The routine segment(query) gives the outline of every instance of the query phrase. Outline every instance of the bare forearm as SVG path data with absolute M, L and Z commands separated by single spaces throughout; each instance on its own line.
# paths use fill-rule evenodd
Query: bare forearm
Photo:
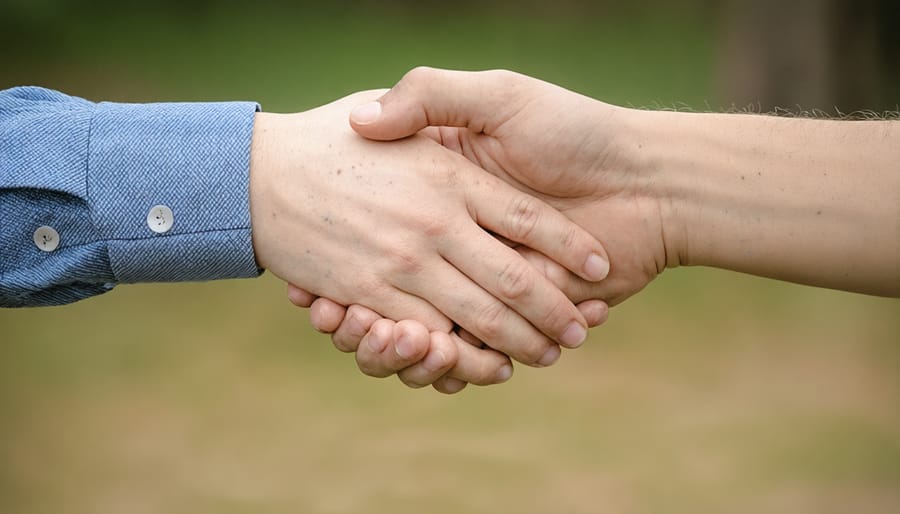
M 675 250 L 679 264 L 713 266 L 796 282 L 881 295 L 900 296 L 900 123 L 891 121 L 856 122 L 784 118 L 750 115 L 636 112 L 631 133 L 636 134 L 629 150 L 636 157 L 644 184 L 663 200 L 667 246 Z

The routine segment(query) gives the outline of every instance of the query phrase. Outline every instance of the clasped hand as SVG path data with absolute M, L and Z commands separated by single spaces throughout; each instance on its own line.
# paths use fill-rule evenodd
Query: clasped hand
M 383 146 L 346 135 L 353 146 L 394 158 L 413 155 L 415 170 L 394 168 L 394 179 L 407 181 L 426 172 L 433 180 L 393 190 L 375 202 L 367 198 L 347 199 L 341 216 L 348 221 L 361 206 L 395 222 L 411 215 L 416 220 L 403 237 L 373 248 L 408 263 L 410 250 L 436 244 L 421 235 L 434 232 L 435 205 L 448 205 L 448 199 L 463 193 L 470 216 L 450 246 L 440 248 L 459 272 L 416 266 L 414 274 L 405 273 L 404 287 L 419 299 L 429 301 L 413 317 L 372 296 L 353 302 L 346 290 L 338 297 L 323 291 L 333 274 L 311 287 L 290 278 L 289 297 L 298 306 L 310 306 L 314 327 L 331 334 L 337 348 L 355 352 L 361 371 L 372 376 L 395 374 L 413 388 L 431 384 L 443 392 L 457 392 L 468 382 L 484 384 L 506 381 L 512 370 L 489 347 L 530 365 L 551 365 L 559 356 L 558 347 L 537 337 L 535 329 L 572 348 L 584 333 L 564 328 L 563 318 L 595 327 L 607 319 L 607 303 L 615 304 L 642 288 L 666 265 L 657 257 L 666 255 L 659 234 L 660 207 L 655 198 L 632 194 L 632 179 L 616 173 L 616 142 L 607 127 L 618 122 L 619 109 L 537 80 L 504 71 L 465 73 L 421 68 L 413 71 L 377 101 L 360 104 L 351 114 L 351 125 L 358 134 L 373 140 L 396 141 Z M 367 261 L 366 271 L 370 281 L 397 268 L 380 268 Z M 517 253 L 476 228 L 476 224 L 510 240 Z M 383 176 L 361 169 L 366 180 L 386 191 Z M 345 259 L 345 240 L 328 257 L 329 264 Z M 610 274 L 603 241 L 612 242 L 614 268 Z M 440 149 L 438 161 L 425 161 L 415 153 Z M 410 285 L 418 281 L 439 286 L 429 293 Z M 507 304 L 518 316 L 496 313 Z M 431 306 L 447 315 L 442 324 Z M 522 216 L 520 206 L 528 205 L 529 216 Z M 579 336 L 566 340 L 566 329 Z M 462 330 L 451 331 L 450 319 Z M 340 187 L 339 177 L 328 187 Z M 429 202 L 418 202 L 430 193 Z
M 397 135 L 403 140 L 388 144 L 369 141 L 354 133 L 346 121 L 353 107 L 376 100 L 382 92 L 359 93 L 311 111 L 291 115 L 257 114 L 251 152 L 251 207 L 254 247 L 259 265 L 302 290 L 291 293 L 297 304 L 309 304 L 303 298 L 322 297 L 314 313 L 338 312 L 345 329 L 335 328 L 335 345 L 345 351 L 366 350 L 357 354 L 362 370 L 375 375 L 398 371 L 411 386 L 437 382 L 436 388 L 452 393 L 463 382 L 485 384 L 506 381 L 512 372 L 508 356 L 528 365 L 545 366 L 558 360 L 560 344 L 573 349 L 583 343 L 588 325 L 598 323 L 604 312 L 599 302 L 588 302 L 579 309 L 535 258 L 545 255 L 566 275 L 566 286 L 589 289 L 589 284 L 605 278 L 609 269 L 607 253 L 598 240 L 537 195 L 518 190 L 441 143 L 437 133 Z M 365 346 L 358 345 L 363 335 L 372 328 L 373 336 Z M 354 305 L 350 316 L 344 319 L 342 305 Z M 510 244 L 522 245 L 533 253 L 516 251 Z M 387 320 L 411 320 L 396 326 Z
M 847 122 L 730 114 L 646 111 L 616 107 L 528 77 L 505 71 L 470 73 L 419 68 L 411 72 L 381 98 L 352 98 L 361 104 L 349 117 L 353 130 L 371 141 L 355 136 L 340 118 L 348 113 L 341 101 L 310 117 L 305 134 L 319 150 L 325 139 L 339 142 L 338 155 L 313 155 L 317 171 L 306 170 L 310 180 L 323 182 L 309 190 L 339 199 L 343 187 L 352 189 L 340 211 L 341 227 L 319 226 L 316 216 L 279 218 L 282 233 L 304 230 L 327 242 L 300 270 L 287 254 L 271 268 L 292 283 L 287 294 L 296 305 L 311 306 L 311 321 L 345 351 L 355 351 L 362 372 L 381 377 L 395 373 L 411 387 L 432 383 L 439 391 L 456 392 L 468 382 L 483 384 L 506 380 L 512 371 L 501 352 L 529 365 L 549 365 L 560 356 L 556 342 L 574 348 L 584 337 L 584 327 L 604 322 L 608 308 L 642 289 L 667 267 L 705 265 L 822 287 L 900 297 L 899 175 L 900 123 L 889 120 Z M 364 156 L 371 165 L 354 181 L 329 180 L 322 172 Z M 276 208 L 289 213 L 300 190 L 286 191 Z M 313 197 L 310 216 L 323 210 Z

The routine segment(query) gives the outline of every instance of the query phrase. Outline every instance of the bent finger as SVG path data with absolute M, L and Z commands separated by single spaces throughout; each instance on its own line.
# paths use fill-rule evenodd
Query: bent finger
M 430 334 L 422 324 L 414 321 L 405 320 L 398 323 L 387 319 L 379 319 L 371 328 L 360 343 L 357 349 L 356 356 L 358 367 L 364 374 L 375 377 L 386 377 L 394 374 L 421 360 L 428 351 L 430 342 Z
M 398 377 L 405 385 L 415 388 L 420 388 L 433 383 L 443 376 L 456 365 L 458 354 L 456 344 L 447 333 L 439 332 L 431 332 L 428 350 L 424 358 L 397 373 Z
M 362 340 L 376 322 L 383 318 L 370 309 L 360 305 L 351 305 L 346 312 L 346 316 L 332 335 L 332 342 L 337 349 L 344 352 L 356 352 Z
M 329 334 L 334 333 L 344 321 L 347 313 L 347 308 L 329 299 L 320 297 L 315 299 L 310 306 L 310 321 L 313 327 L 319 332 Z
M 295 285 L 288 283 L 287 286 L 287 295 L 289 300 L 296 306 L 306 308 L 310 307 L 317 297 L 313 294 Z

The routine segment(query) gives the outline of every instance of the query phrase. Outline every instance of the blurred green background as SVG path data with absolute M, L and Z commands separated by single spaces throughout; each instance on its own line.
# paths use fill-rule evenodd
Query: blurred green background
M 65 307 L 0 311 L 0 513 L 129 513 L 348 512 L 887 513 L 900 512 L 900 309 L 897 301 L 796 286 L 708 269 L 669 270 L 643 293 L 613 310 L 610 321 L 551 369 L 518 368 L 510 384 L 489 388 L 470 388 L 454 398 L 360 375 L 351 357 L 336 351 L 285 298 L 283 284 L 274 278 L 210 283 L 125 286 L 103 296 Z M 894 2 L 707 2 L 389 2 L 147 2 L 8 0 L 0 2 L 1 87 L 35 83 L 99 101 L 255 100 L 271 111 L 301 111 L 360 89 L 387 87 L 416 64 L 469 69 L 510 68 L 618 104 L 719 110 L 750 105 L 756 109 L 897 110 L 897 9 Z

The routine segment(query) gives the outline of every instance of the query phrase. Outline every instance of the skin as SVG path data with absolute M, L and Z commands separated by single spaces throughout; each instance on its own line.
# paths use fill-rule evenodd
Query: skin
M 608 274 L 607 253 L 595 238 L 545 203 L 514 188 L 431 139 L 417 135 L 391 145 L 369 141 L 354 133 L 345 122 L 353 106 L 378 98 L 379 91 L 351 96 L 311 111 L 289 115 L 257 113 L 251 146 L 250 195 L 254 250 L 260 266 L 315 295 L 330 298 L 339 303 L 361 305 L 389 319 L 414 319 L 428 330 L 449 334 L 454 322 L 501 352 L 480 350 L 477 355 L 499 374 L 494 380 L 509 378 L 507 355 L 529 365 L 548 365 L 559 357 L 558 343 L 574 348 L 583 342 L 588 321 L 564 293 L 513 249 L 489 235 L 488 231 L 548 254 L 584 279 L 597 280 Z M 442 339 L 442 349 L 430 355 L 436 370 L 450 369 L 460 356 L 473 356 L 473 347 L 450 337 Z M 412 351 L 411 358 L 424 356 Z
M 608 251 L 612 265 L 608 278 L 600 283 L 575 282 L 568 290 L 566 273 L 556 270 L 546 274 L 576 301 L 595 298 L 615 305 L 643 288 L 665 269 L 689 264 L 711 266 L 810 285 L 895 297 L 900 294 L 900 123 L 894 121 L 846 122 L 728 114 L 701 114 L 632 110 L 609 105 L 534 79 L 506 71 L 470 73 L 417 68 L 379 100 L 379 106 L 361 106 L 350 119 L 358 133 L 375 140 L 393 140 L 423 132 L 521 190 L 539 196 L 596 236 Z M 312 303 L 314 323 L 341 328 L 341 307 L 321 298 Z M 524 252 L 537 268 L 552 267 L 542 256 Z M 366 355 L 366 366 L 374 366 L 378 356 Z M 344 345 L 352 346 L 353 339 L 345 335 Z

